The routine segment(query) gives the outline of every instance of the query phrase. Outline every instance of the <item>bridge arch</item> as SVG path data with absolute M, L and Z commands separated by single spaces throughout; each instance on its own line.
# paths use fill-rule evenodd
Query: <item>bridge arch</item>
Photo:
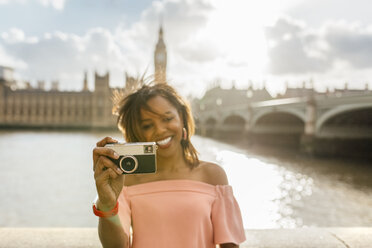
M 217 121 L 216 118 L 212 117 L 208 117 L 205 121 L 204 124 L 209 126 L 213 126 L 217 125 Z
M 354 134 L 354 138 L 358 138 L 358 132 L 363 130 L 364 132 L 360 132 L 360 136 L 366 138 L 365 134 L 371 133 L 372 129 L 372 103 L 368 103 L 364 104 L 353 104 L 341 106 L 337 107 L 326 112 L 317 120 L 316 125 L 316 136 L 331 136 L 336 134 L 340 137 L 347 137 L 352 138 Z M 372 138 L 372 133 L 369 137 Z M 369 131 L 365 132 L 368 129 Z
M 242 116 L 233 114 L 233 115 L 226 116 L 224 120 L 223 121 L 223 125 L 228 125 L 239 126 L 244 127 L 246 121 Z
M 221 123 L 223 124 L 227 118 L 230 118 L 231 116 L 235 116 L 240 119 L 245 121 L 243 122 L 247 123 L 249 120 L 249 115 L 245 113 L 246 114 L 242 114 L 245 112 L 232 111 L 228 111 L 230 112 L 223 113 L 221 116 L 221 120 L 224 120 Z
M 304 132 L 305 127 L 305 123 L 301 117 L 303 116 L 287 111 L 268 111 L 264 114 L 260 115 L 260 117 L 255 119 L 254 124 L 250 129 L 250 136 L 253 143 L 258 143 L 267 145 L 271 145 L 283 147 L 292 147 L 298 149 L 300 143 L 300 139 Z
M 220 138 L 234 140 L 240 140 L 244 137 L 244 133 L 246 121 L 241 115 L 235 114 L 230 114 L 224 118 L 221 124 L 219 132 L 220 134 Z
M 244 132 L 246 121 L 242 116 L 234 114 L 231 115 L 227 116 L 226 116 L 222 122 L 222 126 L 225 132 L 237 132 L 241 133 Z
M 296 115 L 288 112 L 277 111 L 275 112 L 269 112 L 264 115 L 261 115 L 259 119 L 257 119 L 252 127 L 252 132 L 283 133 L 302 133 L 304 130 L 304 121 Z
M 217 123 L 217 119 L 211 116 L 205 119 L 205 120 L 202 124 L 204 130 L 207 137 L 214 137 L 216 135 Z
M 268 109 L 266 110 L 260 111 L 253 115 L 253 117 L 251 121 L 251 126 L 254 127 L 259 119 L 260 119 L 264 116 L 273 113 L 280 113 L 292 115 L 297 117 L 305 123 L 306 122 L 306 118 L 305 113 L 295 109 L 279 110 Z

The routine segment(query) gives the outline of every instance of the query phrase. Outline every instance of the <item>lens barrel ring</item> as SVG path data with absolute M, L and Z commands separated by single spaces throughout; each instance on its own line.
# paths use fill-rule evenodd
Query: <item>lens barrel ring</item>
M 119 164 L 122 171 L 123 171 L 128 174 L 130 174 L 137 170 L 138 166 L 138 162 L 137 158 L 131 155 L 126 155 L 122 157 Z M 133 169 L 129 170 L 126 170 L 124 166 L 122 164 L 125 159 L 129 159 L 128 158 L 132 159 L 134 161 L 134 165 Z

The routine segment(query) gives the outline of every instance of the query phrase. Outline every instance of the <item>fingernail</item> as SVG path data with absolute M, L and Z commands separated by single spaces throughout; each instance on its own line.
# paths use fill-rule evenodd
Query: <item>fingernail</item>
M 122 174 L 123 173 L 121 169 L 119 168 L 116 169 L 119 174 Z
M 118 155 L 115 151 L 114 153 L 114 157 L 117 159 L 120 157 L 119 154 Z

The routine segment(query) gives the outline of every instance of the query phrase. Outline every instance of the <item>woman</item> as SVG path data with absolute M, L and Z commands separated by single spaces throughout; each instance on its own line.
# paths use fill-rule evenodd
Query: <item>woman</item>
M 98 229 L 101 242 L 104 247 L 131 247 L 135 248 L 150 247 L 217 247 L 236 247 L 245 240 L 244 231 L 240 211 L 227 180 L 224 170 L 219 166 L 210 162 L 199 161 L 196 150 L 191 143 L 190 138 L 194 131 L 194 124 L 190 109 L 186 103 L 173 88 L 166 84 L 160 84 L 151 86 L 145 86 L 124 98 L 118 106 L 118 125 L 127 142 L 146 142 L 155 141 L 158 147 L 157 152 L 157 172 L 152 174 L 123 175 L 121 170 L 107 157 L 117 159 L 118 155 L 112 150 L 103 146 L 117 141 L 108 136 L 97 143 L 97 147 L 93 150 L 94 172 L 98 196 L 94 209 L 96 215 L 100 216 Z

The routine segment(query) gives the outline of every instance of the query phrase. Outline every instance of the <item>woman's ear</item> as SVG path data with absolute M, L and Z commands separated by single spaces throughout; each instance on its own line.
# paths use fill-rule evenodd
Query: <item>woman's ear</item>
M 183 140 L 187 140 L 188 135 L 187 132 L 186 128 L 184 126 L 182 129 L 182 136 Z

